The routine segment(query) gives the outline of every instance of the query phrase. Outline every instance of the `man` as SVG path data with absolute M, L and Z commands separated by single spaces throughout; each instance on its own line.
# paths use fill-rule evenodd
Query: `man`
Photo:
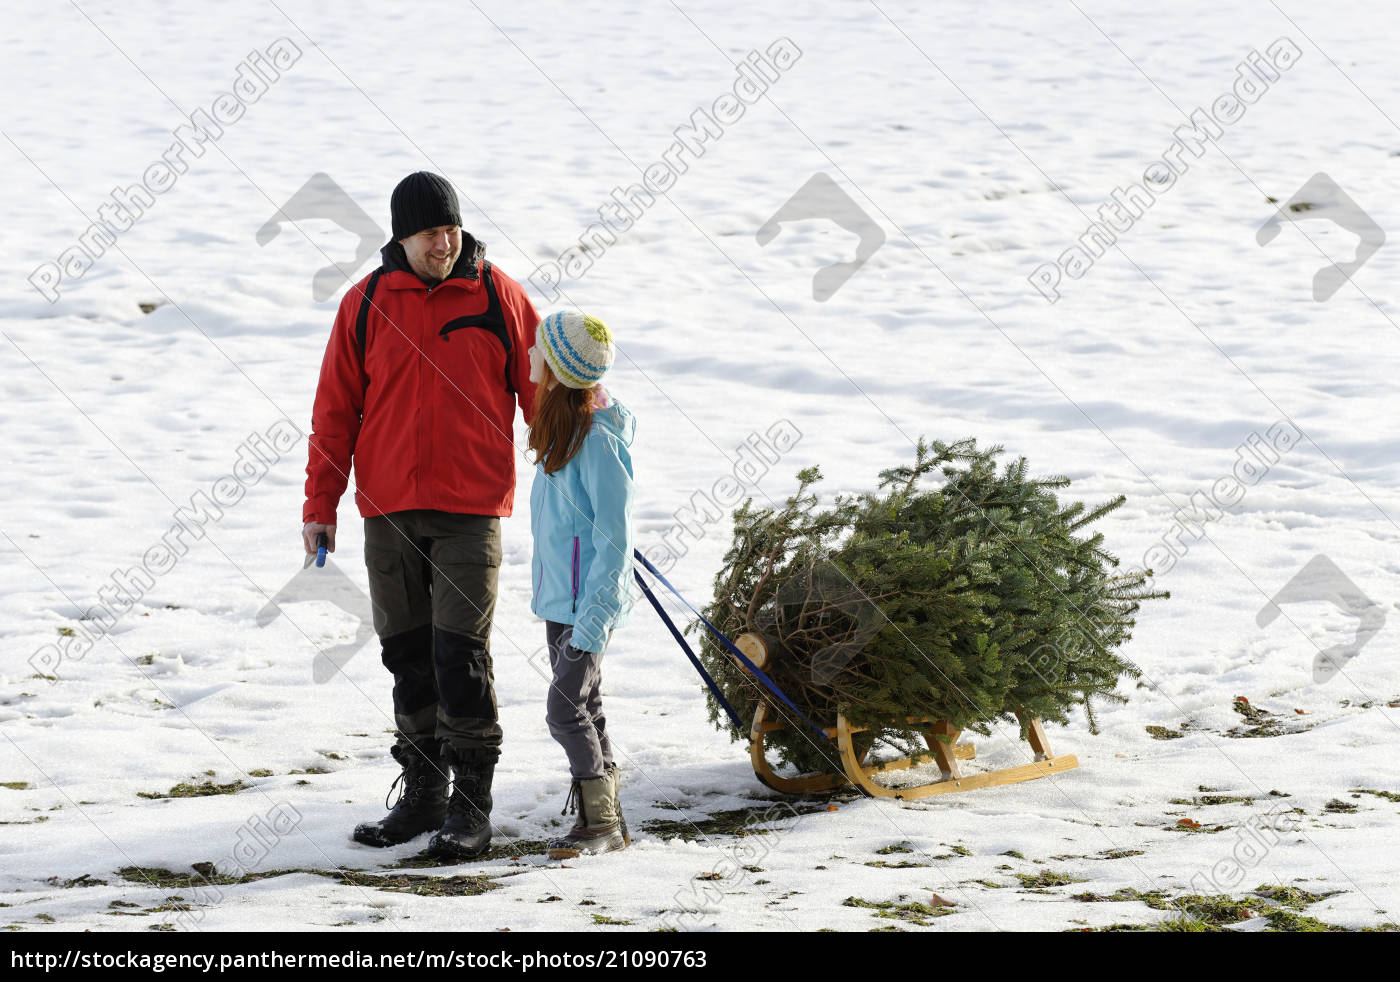
M 462 230 L 456 193 L 443 177 L 422 171 L 404 178 L 391 195 L 393 239 L 382 250 L 383 265 L 344 296 L 324 356 L 313 411 L 302 538 L 309 554 L 321 532 L 334 552 L 338 505 L 353 461 L 358 508 L 365 521 L 365 556 L 375 623 L 385 667 L 392 673 L 397 741 L 390 752 L 403 768 L 401 798 L 385 818 L 356 827 L 354 839 L 372 846 L 392 846 L 434 829 L 429 851 L 445 858 L 466 859 L 482 854 L 490 844 L 491 784 L 501 741 L 489 645 L 501 553 L 500 516 L 511 515 L 515 485 L 513 427 L 516 404 L 530 423 L 535 401 L 528 354 L 539 318 L 521 286 L 483 259 L 484 246 Z

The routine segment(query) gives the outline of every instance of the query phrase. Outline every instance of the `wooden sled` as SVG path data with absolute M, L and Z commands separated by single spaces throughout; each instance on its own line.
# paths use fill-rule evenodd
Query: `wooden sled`
M 870 796 L 910 800 L 935 795 L 1027 781 L 1078 767 L 1075 755 L 1052 756 L 1041 721 L 1016 714 L 1027 730 L 1027 740 L 1036 757 L 1032 763 L 964 777 L 957 761 L 975 758 L 974 745 L 957 743 L 960 732 L 947 722 L 911 718 L 909 722 L 920 729 L 929 752 L 868 765 L 855 749 L 852 735 L 864 730 L 850 725 L 843 715 L 838 714 L 836 726 L 822 729 L 826 736 L 837 741 L 844 773 L 781 777 L 774 772 L 766 759 L 765 734 L 787 728 L 785 723 L 773 718 L 773 709 L 767 701 L 759 701 L 749 735 L 752 765 L 759 781 L 771 789 L 788 794 L 806 794 L 836 790 L 853 784 Z M 939 764 L 941 779 L 912 787 L 888 788 L 875 782 L 872 775 L 906 769 L 926 763 L 932 758 Z M 939 736 L 948 737 L 946 744 Z

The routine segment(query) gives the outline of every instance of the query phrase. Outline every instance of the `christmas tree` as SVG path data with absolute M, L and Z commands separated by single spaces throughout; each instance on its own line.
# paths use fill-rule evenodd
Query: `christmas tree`
M 730 638 L 757 634 L 768 654 L 763 670 L 815 724 L 830 727 L 839 711 L 860 728 L 858 752 L 879 740 L 914 753 L 917 732 L 908 719 L 949 720 L 956 728 L 983 731 L 998 718 L 1013 723 L 1016 713 L 1062 723 L 1076 706 L 1083 706 L 1096 733 L 1091 698 L 1125 701 L 1116 691 L 1119 678 L 1140 673 L 1114 652 L 1129 639 L 1140 601 L 1167 595 L 1148 588 L 1149 571 L 1116 573 L 1116 560 L 1086 528 L 1124 503 L 1121 496 L 1091 508 L 1080 502 L 1062 503 L 1055 494 L 1069 485 L 1067 477 L 1030 478 L 1024 457 L 997 468 L 1000 446 L 982 450 L 970 439 L 951 444 L 918 442 L 914 463 L 882 472 L 878 492 L 840 497 L 822 508 L 812 488 L 822 477 L 816 467 L 798 473 L 799 489 L 779 508 L 757 509 L 749 499 L 734 515 L 733 541 L 715 581 L 714 601 L 703 613 Z M 701 656 L 727 698 L 746 719 L 765 697 L 788 727 L 768 736 L 784 760 L 807 772 L 839 770 L 834 744 L 812 730 L 768 692 L 715 638 L 703 632 Z M 720 724 L 719 706 L 710 698 L 710 719 Z M 942 476 L 940 487 L 924 488 L 930 476 Z

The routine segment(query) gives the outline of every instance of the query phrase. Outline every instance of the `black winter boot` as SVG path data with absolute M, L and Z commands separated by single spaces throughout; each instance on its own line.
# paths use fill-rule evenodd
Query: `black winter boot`
M 389 790 L 392 795 L 395 786 L 400 786 L 400 796 L 387 816 L 376 822 L 363 823 L 354 828 L 353 839 L 369 846 L 386 847 L 401 844 L 427 831 L 435 830 L 441 826 L 447 811 L 446 790 L 447 761 L 442 757 L 439 744 L 435 742 L 415 742 L 401 739 L 391 749 L 391 755 L 404 768 Z
M 492 833 L 490 814 L 493 805 L 491 791 L 495 765 L 499 752 L 494 749 L 462 749 L 448 748 L 446 752 L 452 771 L 452 789 L 448 800 L 446 820 L 429 842 L 428 851 L 435 856 L 459 862 L 476 858 L 486 852 L 490 844 Z

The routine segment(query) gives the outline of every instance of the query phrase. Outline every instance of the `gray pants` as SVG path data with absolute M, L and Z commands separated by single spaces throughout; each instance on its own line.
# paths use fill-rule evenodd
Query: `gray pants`
M 602 653 L 580 651 L 571 646 L 572 625 L 546 621 L 546 626 L 553 680 L 547 696 L 547 723 L 551 734 L 566 752 L 573 780 L 600 778 L 613 760 L 600 693 Z
M 420 509 L 365 518 L 365 552 L 375 628 L 381 642 L 383 664 L 393 674 L 396 728 L 407 739 L 416 743 L 444 742 L 457 749 L 499 749 L 502 740 L 489 646 L 502 547 L 499 518 Z

